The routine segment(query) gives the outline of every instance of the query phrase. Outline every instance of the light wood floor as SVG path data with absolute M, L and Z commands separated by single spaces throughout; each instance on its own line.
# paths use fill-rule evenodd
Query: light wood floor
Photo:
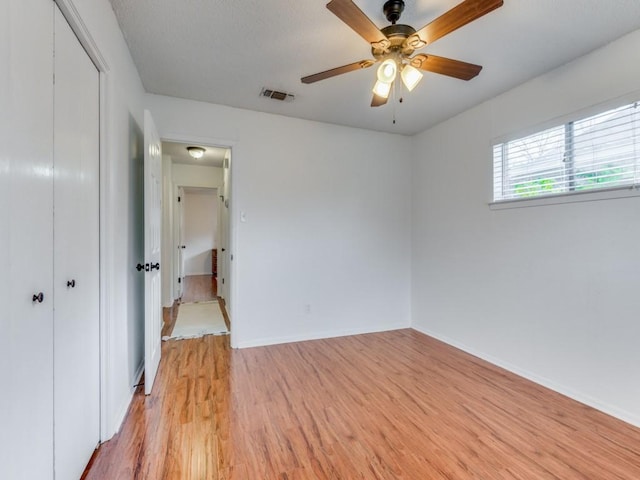
M 100 448 L 86 479 L 237 479 L 241 480 L 344 479 L 475 479 L 490 480 L 513 479 L 531 480 L 546 479 L 640 479 L 640 430 L 461 352 L 410 329 L 390 332 L 231 351 L 227 336 L 208 336 L 201 339 L 163 342 L 163 356 L 153 394 L 147 398 L 138 390 L 120 434 Z
M 217 298 L 217 279 L 212 275 L 192 275 L 184 277 L 184 281 L 182 303 L 199 302 L 213 300 Z

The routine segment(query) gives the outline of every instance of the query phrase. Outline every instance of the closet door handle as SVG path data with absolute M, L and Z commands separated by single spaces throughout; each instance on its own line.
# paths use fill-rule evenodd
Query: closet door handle
M 136 267 L 136 270 L 139 272 L 143 270 L 148 271 L 148 264 L 142 264 L 138 263 Z
M 67 287 L 74 288 L 75 288 L 76 284 L 75 279 L 71 279 L 73 280 L 67 281 Z
M 44 296 L 42 292 L 37 293 L 39 294 L 33 294 L 32 301 L 34 303 L 39 302 L 37 303 L 42 303 L 44 299 Z
M 154 263 L 156 264 L 151 264 L 150 269 L 152 272 L 155 269 L 159 270 L 160 268 L 160 264 L 158 263 Z

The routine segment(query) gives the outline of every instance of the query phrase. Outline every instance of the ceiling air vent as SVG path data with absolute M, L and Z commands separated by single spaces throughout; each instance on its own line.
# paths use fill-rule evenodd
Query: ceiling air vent
M 288 93 L 275 90 L 263 87 L 260 93 L 260 96 L 282 101 L 289 101 L 287 102 L 294 101 L 295 95 Z

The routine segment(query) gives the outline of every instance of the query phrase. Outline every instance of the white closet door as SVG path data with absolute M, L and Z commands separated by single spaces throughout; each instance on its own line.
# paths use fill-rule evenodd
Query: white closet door
M 54 410 L 55 480 L 74 480 L 79 479 L 99 440 L 99 74 L 61 13 L 56 6 L 55 19 L 54 153 Z
M 0 6 L 0 306 L 0 478 L 13 480 L 32 479 L 45 480 L 53 477 L 53 432 L 52 409 L 53 390 L 52 295 L 52 176 L 53 56 L 53 3 L 49 0 L 3 0 Z M 42 302 L 31 300 L 39 293 L 43 293 Z

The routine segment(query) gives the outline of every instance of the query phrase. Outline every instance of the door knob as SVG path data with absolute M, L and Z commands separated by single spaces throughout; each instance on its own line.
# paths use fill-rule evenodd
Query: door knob
M 154 263 L 156 264 L 151 264 L 150 269 L 152 272 L 155 269 L 159 270 L 160 268 L 160 264 L 158 263 Z
M 44 299 L 44 296 L 42 292 L 37 293 L 39 294 L 34 294 L 32 298 L 32 302 L 35 303 L 35 302 L 42 303 Z
M 67 281 L 67 287 L 74 288 L 75 288 L 76 284 L 75 279 L 71 279 L 73 280 Z

